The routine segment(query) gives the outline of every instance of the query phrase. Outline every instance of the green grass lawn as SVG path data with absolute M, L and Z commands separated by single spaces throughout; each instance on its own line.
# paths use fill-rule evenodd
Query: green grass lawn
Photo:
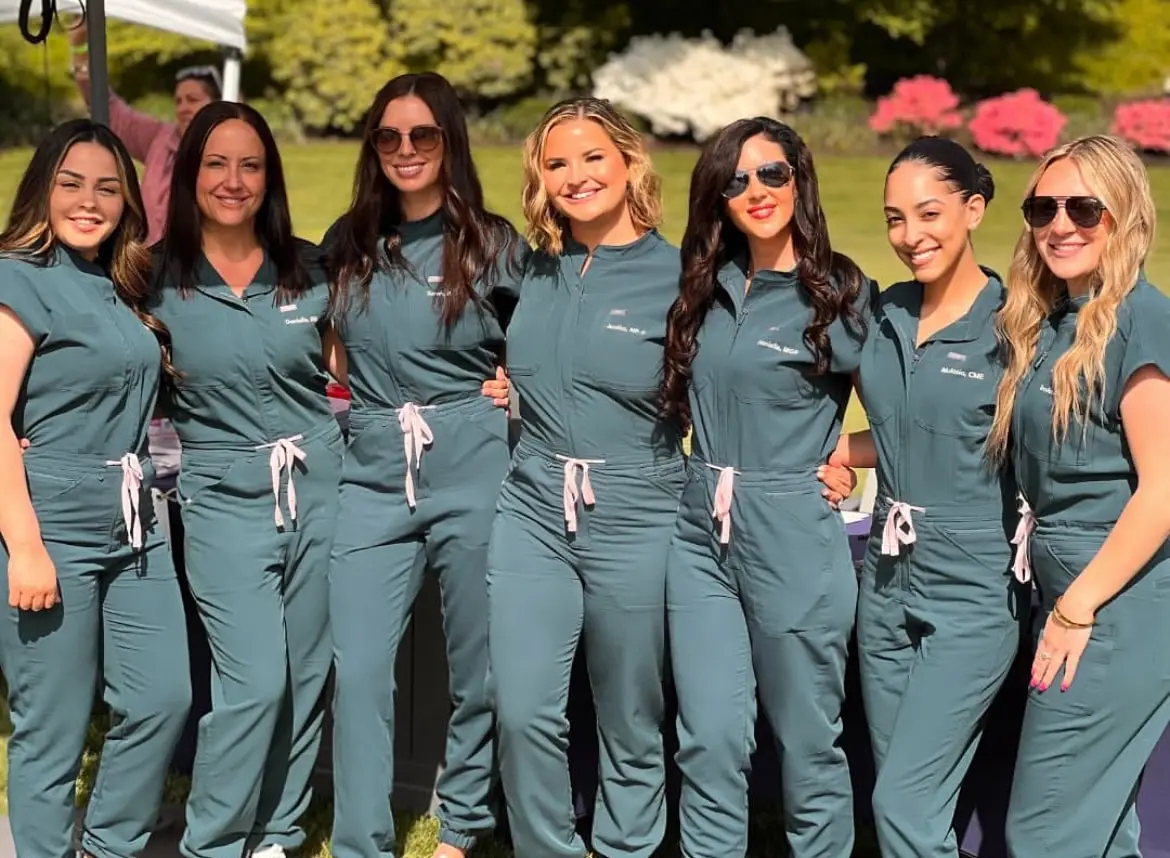
M 881 207 L 883 181 L 888 161 L 884 158 L 822 158 L 818 162 L 824 205 L 835 246 L 856 259 L 866 272 L 884 285 L 906 277 L 906 273 L 887 245 Z M 356 146 L 348 142 L 327 142 L 283 147 L 286 173 L 290 184 L 295 224 L 300 235 L 317 241 L 349 202 Z M 991 162 L 999 191 L 976 238 L 981 263 L 1004 272 L 1021 224 L 1018 206 L 1032 163 Z M 522 181 L 519 147 L 477 147 L 476 156 L 489 206 L 521 225 L 520 192 Z M 697 154 L 692 148 L 661 148 L 655 151 L 655 162 L 663 177 L 665 221 L 662 231 L 670 240 L 679 242 L 685 225 L 689 176 Z M 30 154 L 27 150 L 0 151 L 0 211 L 7 213 L 16 184 Z M 1170 226 L 1170 166 L 1150 169 L 1161 219 Z M 1155 252 L 1147 269 L 1152 280 L 1170 289 L 1170 244 L 1163 243 Z
M 884 286 L 907 276 L 887 245 L 881 207 L 883 181 L 888 161 L 884 158 L 822 158 L 818 163 L 823 201 L 835 246 L 855 259 L 868 274 Z M 349 201 L 357 145 L 346 142 L 324 142 L 282 148 L 291 191 L 294 221 L 300 235 L 317 241 Z M 976 238 L 980 262 L 1004 273 L 1021 226 L 1018 204 L 1032 167 L 1030 163 L 997 162 L 990 164 L 999 191 Z M 476 157 L 489 206 L 521 226 L 520 196 L 522 182 L 519 147 L 477 147 Z M 662 232 L 672 241 L 679 242 L 685 225 L 689 176 L 697 154 L 692 148 L 659 148 L 654 155 L 663 180 L 665 221 Z M 782 831 L 774 812 L 753 813 L 752 854 L 773 857 L 784 853 Z M 403 858 L 430 858 L 438 833 L 432 820 L 403 820 Z M 16 185 L 29 157 L 28 150 L 0 151 L 0 211 L 7 213 Z M 329 821 L 328 804 L 322 800 L 310 812 L 309 827 L 313 837 L 305 858 L 323 858 L 329 854 L 324 843 Z M 1170 225 L 1170 167 L 1151 168 L 1155 199 L 1162 222 Z M 1146 269 L 1150 279 L 1170 290 L 1170 246 L 1163 242 L 1155 251 Z M 860 832 L 856 855 L 876 858 L 877 852 L 865 832 Z M 847 429 L 864 426 L 864 416 L 854 402 L 847 419 Z M 0 808 L 7 809 L 2 797 L 6 778 L 6 755 L 0 752 Z M 490 845 L 478 854 L 483 858 L 507 858 L 504 849 Z

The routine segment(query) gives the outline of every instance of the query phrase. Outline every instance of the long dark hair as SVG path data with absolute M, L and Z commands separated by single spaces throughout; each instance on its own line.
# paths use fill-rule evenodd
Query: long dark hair
M 147 311 L 150 254 L 145 244 L 148 228 L 141 191 L 133 161 L 121 140 L 106 126 L 85 118 L 65 122 L 55 127 L 37 147 L 18 186 L 6 228 L 0 234 L 0 255 L 23 260 L 43 267 L 50 263 L 60 242 L 51 229 L 50 200 L 58 172 L 72 147 L 81 143 L 93 143 L 113 153 L 124 202 L 122 216 L 109 237 L 99 247 L 96 263 L 107 272 L 119 297 L 159 339 L 163 369 L 169 375 L 174 373 L 164 346 L 170 340 L 166 326 Z
M 449 326 L 459 319 L 469 300 L 478 306 L 482 299 L 475 286 L 478 280 L 490 290 L 500 277 L 498 260 L 505 252 L 509 269 L 517 262 L 518 234 L 506 219 L 485 209 L 482 186 L 472 157 L 465 117 L 455 90 L 443 76 L 432 72 L 401 75 L 390 80 L 375 96 L 366 118 L 361 149 L 355 173 L 352 203 L 338 222 L 328 241 L 328 266 L 333 289 L 331 300 L 333 313 L 344 313 L 349 305 L 352 283 L 356 283 L 362 306 L 367 306 L 373 273 L 381 266 L 380 250 L 385 249 L 391 269 L 409 270 L 401 251 L 402 241 L 398 228 L 402 221 L 400 193 L 385 176 L 373 140 L 387 105 L 397 98 L 415 96 L 428 105 L 442 131 L 445 148 L 440 179 L 443 189 L 442 215 L 444 236 L 442 254 L 444 292 L 439 309 L 443 323 Z
M 814 356 L 816 374 L 824 374 L 829 369 L 832 352 L 828 328 L 839 316 L 860 330 L 863 323 L 853 306 L 866 280 L 854 261 L 832 250 L 811 151 L 791 127 L 766 117 L 739 120 L 724 128 L 704 148 L 691 176 L 688 222 L 681 247 L 682 263 L 680 294 L 668 313 L 661 398 L 665 416 L 677 418 L 687 427 L 690 423 L 688 392 L 692 363 L 697 352 L 696 337 L 714 297 L 718 274 L 724 265 L 748 254 L 747 239 L 729 219 L 722 193 L 734 175 L 742 147 L 747 140 L 761 134 L 780 145 L 794 173 L 795 207 L 791 225 L 799 282 L 813 307 L 812 317 L 802 338 Z
M 280 153 L 270 128 L 261 114 L 246 104 L 224 101 L 207 104 L 198 112 L 183 135 L 176 155 L 169 201 L 166 237 L 159 243 L 159 266 L 156 275 L 168 277 L 177 284 L 180 294 L 185 295 L 194 287 L 195 270 L 201 254 L 203 217 L 196 200 L 196 187 L 207 141 L 216 127 L 229 120 L 241 120 L 250 125 L 258 134 L 265 152 L 266 191 L 254 223 L 256 235 L 274 265 L 277 275 L 277 301 L 285 302 L 298 296 L 310 287 L 311 281 L 304 259 L 303 243 L 295 237 Z

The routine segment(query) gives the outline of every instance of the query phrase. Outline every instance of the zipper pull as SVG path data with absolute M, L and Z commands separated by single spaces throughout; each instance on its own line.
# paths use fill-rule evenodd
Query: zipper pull
M 1034 370 L 1038 370 L 1041 366 L 1046 358 L 1048 354 L 1048 350 L 1042 350 L 1038 355 L 1034 361 L 1032 365 Z

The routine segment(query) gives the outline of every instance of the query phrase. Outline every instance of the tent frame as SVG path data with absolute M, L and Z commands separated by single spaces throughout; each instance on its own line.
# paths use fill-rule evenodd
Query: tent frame
M 107 18 L 105 0 L 86 0 L 83 8 L 88 32 L 88 52 L 90 68 L 90 85 L 91 89 L 90 106 L 91 116 L 95 121 L 109 125 L 109 77 L 107 35 L 106 30 Z M 226 47 L 224 52 L 223 87 L 222 98 L 228 101 L 237 101 L 239 97 L 240 74 L 243 52 L 237 47 Z M 51 28 L 52 20 L 46 23 Z M 54 9 L 50 14 L 56 14 Z

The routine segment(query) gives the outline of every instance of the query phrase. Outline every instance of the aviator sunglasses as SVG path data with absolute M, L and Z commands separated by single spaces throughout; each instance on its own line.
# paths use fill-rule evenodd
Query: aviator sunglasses
M 1021 207 L 1025 221 L 1030 228 L 1037 229 L 1047 226 L 1053 222 L 1062 206 L 1070 221 L 1079 228 L 1088 229 L 1096 227 L 1101 221 L 1106 209 L 1105 205 L 1097 198 L 1089 196 L 1033 196 L 1026 199 Z
M 400 148 L 405 137 L 409 137 L 412 147 L 418 152 L 430 152 L 437 148 L 443 138 L 442 130 L 439 126 L 431 125 L 422 125 L 413 127 L 405 134 L 397 129 L 386 127 L 375 128 L 371 134 L 371 140 L 376 150 L 383 155 L 394 155 Z
M 776 189 L 784 187 L 792 180 L 793 174 L 792 166 L 785 162 L 769 162 L 753 170 L 737 170 L 724 189 L 722 193 L 725 198 L 732 199 L 744 193 L 749 187 L 751 176 L 754 175 L 764 186 Z

